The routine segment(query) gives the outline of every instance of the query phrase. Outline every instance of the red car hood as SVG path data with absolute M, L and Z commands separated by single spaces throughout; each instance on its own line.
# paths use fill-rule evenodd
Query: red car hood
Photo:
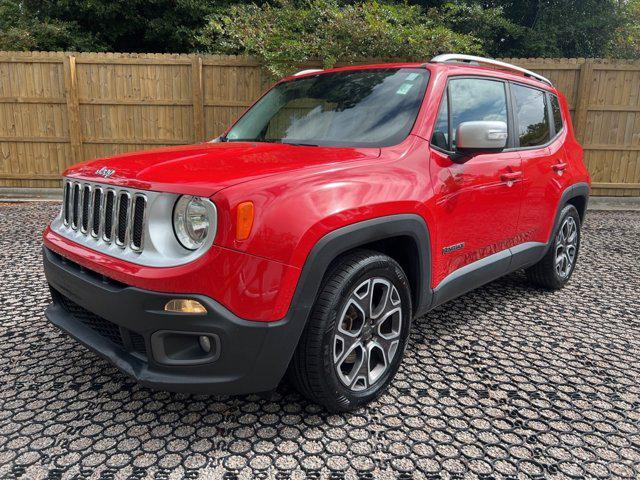
M 299 146 L 283 144 L 238 142 L 234 143 L 208 143 L 124 154 L 118 156 L 90 161 L 72 167 L 64 172 L 65 176 L 138 189 L 162 191 L 203 196 L 210 196 L 222 189 L 235 184 L 286 171 L 353 160 L 378 157 L 381 151 L 376 148 L 355 148 Z

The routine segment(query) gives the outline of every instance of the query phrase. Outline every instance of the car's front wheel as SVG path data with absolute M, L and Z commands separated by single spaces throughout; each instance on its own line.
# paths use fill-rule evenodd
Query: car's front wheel
M 344 411 L 351 410 L 375 398 L 384 390 L 395 374 L 401 361 L 408 338 L 411 321 L 411 300 L 409 283 L 400 265 L 388 256 L 372 251 L 360 250 L 346 255 L 339 259 L 328 272 L 290 366 L 290 375 L 296 388 L 309 399 L 324 406 L 331 411 Z

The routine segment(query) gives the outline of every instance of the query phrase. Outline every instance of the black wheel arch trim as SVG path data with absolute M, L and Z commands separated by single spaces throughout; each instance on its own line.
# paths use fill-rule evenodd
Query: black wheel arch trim
M 315 300 L 320 288 L 322 280 L 331 263 L 339 256 L 349 251 L 376 241 L 397 237 L 409 237 L 415 242 L 418 255 L 417 301 L 414 310 L 414 315 L 426 311 L 430 305 L 432 292 L 430 288 L 431 268 L 431 259 L 430 236 L 425 220 L 421 216 L 414 214 L 399 214 L 380 217 L 351 224 L 328 233 L 319 240 L 308 255 L 298 281 L 298 285 L 291 304 L 291 310 L 310 310 Z
M 376 241 L 396 237 L 407 236 L 415 240 L 419 258 L 416 303 L 413 314 L 416 316 L 426 312 L 431 305 L 433 292 L 430 287 L 431 269 L 430 237 L 428 228 L 424 219 L 417 214 L 396 214 L 353 223 L 330 232 L 321 238 L 311 250 L 306 259 L 288 312 L 282 321 L 290 326 L 283 331 L 271 337 L 268 331 L 265 344 L 275 340 L 283 351 L 287 351 L 286 360 L 287 366 L 290 361 L 309 318 L 311 310 L 320 291 L 322 281 L 332 262 L 341 255 L 349 251 Z M 269 360 L 263 357 L 264 362 Z
M 581 197 L 585 200 L 584 215 L 582 215 L 582 220 L 583 222 L 586 215 L 587 206 L 590 192 L 590 187 L 588 183 L 584 182 L 579 182 L 569 186 L 564 190 L 558 203 L 554 220 L 553 226 L 551 230 L 550 236 L 547 242 L 547 246 L 542 255 L 546 254 L 552 243 L 553 239 L 553 235 L 557 228 L 562 210 L 569 202 L 572 199 Z

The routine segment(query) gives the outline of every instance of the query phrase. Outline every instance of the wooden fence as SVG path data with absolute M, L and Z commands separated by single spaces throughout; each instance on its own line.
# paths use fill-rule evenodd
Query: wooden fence
M 218 136 L 272 81 L 257 61 L 246 57 L 224 56 L 42 53 L 0 52 L 0 187 L 59 187 L 59 174 L 67 167 L 79 161 L 135 150 L 197 142 Z M 640 196 L 640 62 L 608 61 L 577 59 L 506 59 L 549 77 L 567 95 L 578 137 L 585 147 L 585 160 L 592 175 L 595 195 Z

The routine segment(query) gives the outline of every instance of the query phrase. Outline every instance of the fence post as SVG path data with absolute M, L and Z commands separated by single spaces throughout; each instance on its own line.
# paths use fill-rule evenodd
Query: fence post
M 63 58 L 64 72 L 65 90 L 68 118 L 70 143 L 73 162 L 76 163 L 80 162 L 84 159 L 82 143 L 82 136 L 80 124 L 80 114 L 77 85 L 76 62 L 76 57 L 72 55 L 68 55 Z
M 201 141 L 205 141 L 205 126 L 203 81 L 203 60 L 201 56 L 197 56 L 192 59 L 191 69 L 193 112 L 194 138 L 196 142 Z
M 585 59 L 584 63 L 581 65 L 579 82 L 577 91 L 577 95 L 575 107 L 575 116 L 574 127 L 577 139 L 583 144 L 587 121 L 587 115 L 589 104 L 591 89 L 591 85 L 593 81 L 593 61 L 589 59 Z

